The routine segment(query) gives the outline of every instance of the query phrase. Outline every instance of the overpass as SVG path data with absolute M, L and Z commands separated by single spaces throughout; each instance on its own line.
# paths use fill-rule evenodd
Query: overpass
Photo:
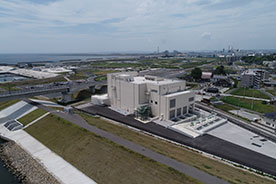
M 7 101 L 15 99 L 33 97 L 33 96 L 44 95 L 54 93 L 62 93 L 63 98 L 65 98 L 73 94 L 75 91 L 86 88 L 90 88 L 92 93 L 94 88 L 97 85 L 103 85 L 107 82 L 99 81 L 101 82 L 91 81 L 93 82 L 88 82 L 78 83 L 66 85 L 57 86 L 43 85 L 43 87 L 32 89 L 27 89 L 15 91 L 8 92 L 2 93 L 0 95 L 0 101 Z

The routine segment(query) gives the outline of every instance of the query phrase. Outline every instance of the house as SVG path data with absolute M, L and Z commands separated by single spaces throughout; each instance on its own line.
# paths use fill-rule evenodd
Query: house
M 232 84 L 228 76 L 222 75 L 213 75 L 212 80 L 211 78 L 212 83 L 216 86 L 229 87 L 231 87 Z
M 128 72 L 124 73 L 111 73 L 107 75 L 108 92 L 108 96 L 110 103 L 112 109 L 127 115 L 128 114 L 139 114 L 144 113 L 144 115 L 153 117 L 158 118 L 161 120 L 171 120 L 179 116 L 184 115 L 194 110 L 194 104 L 195 96 L 194 92 L 186 90 L 186 82 L 184 81 L 167 79 L 161 78 L 154 76 L 138 76 L 138 72 Z M 145 119 L 150 117 L 146 117 Z
M 212 76 L 212 72 L 202 72 L 201 79 L 208 81 L 210 81 Z

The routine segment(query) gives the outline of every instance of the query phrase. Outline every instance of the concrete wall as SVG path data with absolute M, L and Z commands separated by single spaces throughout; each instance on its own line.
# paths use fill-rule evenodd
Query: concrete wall
M 241 81 L 241 86 L 244 87 L 253 87 L 254 85 L 254 75 L 244 74 L 243 76 L 242 74 Z
M 177 117 L 177 110 L 180 109 L 181 109 L 181 111 L 180 115 L 182 115 L 188 113 L 188 112 L 191 107 L 192 111 L 194 108 L 194 104 L 195 96 L 194 92 L 190 92 L 192 91 L 173 96 L 170 95 L 162 96 L 162 100 L 161 101 L 163 105 L 162 106 L 161 110 L 161 114 L 164 114 L 164 119 L 170 119 L 170 112 L 174 110 L 175 117 Z M 170 100 L 172 100 L 175 99 L 175 107 L 170 108 Z M 185 108 L 186 106 L 187 111 L 183 113 L 183 108 Z M 193 101 L 189 101 L 190 98 L 194 98 Z

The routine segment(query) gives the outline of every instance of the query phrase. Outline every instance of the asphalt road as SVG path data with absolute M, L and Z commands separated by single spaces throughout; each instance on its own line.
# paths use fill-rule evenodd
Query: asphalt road
M 56 115 L 64 119 L 69 121 L 74 124 L 79 126 L 95 134 L 103 137 L 108 139 L 117 144 L 125 147 L 131 150 L 149 158 L 153 160 L 163 164 L 176 170 L 187 175 L 200 181 L 207 184 L 225 184 L 229 182 L 227 182 L 214 176 L 208 174 L 200 170 L 178 161 L 165 156 L 146 148 L 142 146 L 129 141 L 105 131 L 98 128 L 94 126 L 90 125 L 78 115 L 77 114 L 71 115 L 66 113 L 60 112 L 56 112 L 58 111 L 52 112 L 54 110 L 53 109 L 29 100 L 24 100 L 27 102 L 37 106 L 38 107 L 47 111 L 49 111 Z
M 80 109 L 83 111 L 91 114 L 98 115 L 102 116 L 107 118 L 139 129 L 165 138 L 181 144 L 189 146 L 217 156 L 226 159 L 255 169 L 276 176 L 276 160 L 272 158 L 250 150 L 229 142 L 207 134 L 193 139 L 169 129 L 167 129 L 159 125 L 152 122 L 150 123 L 144 124 L 137 121 L 131 116 L 125 116 L 113 111 L 106 107 L 98 106 L 91 106 Z

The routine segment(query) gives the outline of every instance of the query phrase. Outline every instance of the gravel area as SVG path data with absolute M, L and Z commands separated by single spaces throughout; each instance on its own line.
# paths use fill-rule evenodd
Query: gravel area
M 1 158 L 4 162 L 7 168 L 13 172 L 19 179 L 21 183 L 26 184 L 57 184 L 61 183 L 57 181 L 52 175 L 48 173 L 44 167 L 36 160 L 34 159 L 26 152 L 19 146 L 15 143 L 10 141 L 10 142 L 5 143 L 0 145 L 0 156 Z

